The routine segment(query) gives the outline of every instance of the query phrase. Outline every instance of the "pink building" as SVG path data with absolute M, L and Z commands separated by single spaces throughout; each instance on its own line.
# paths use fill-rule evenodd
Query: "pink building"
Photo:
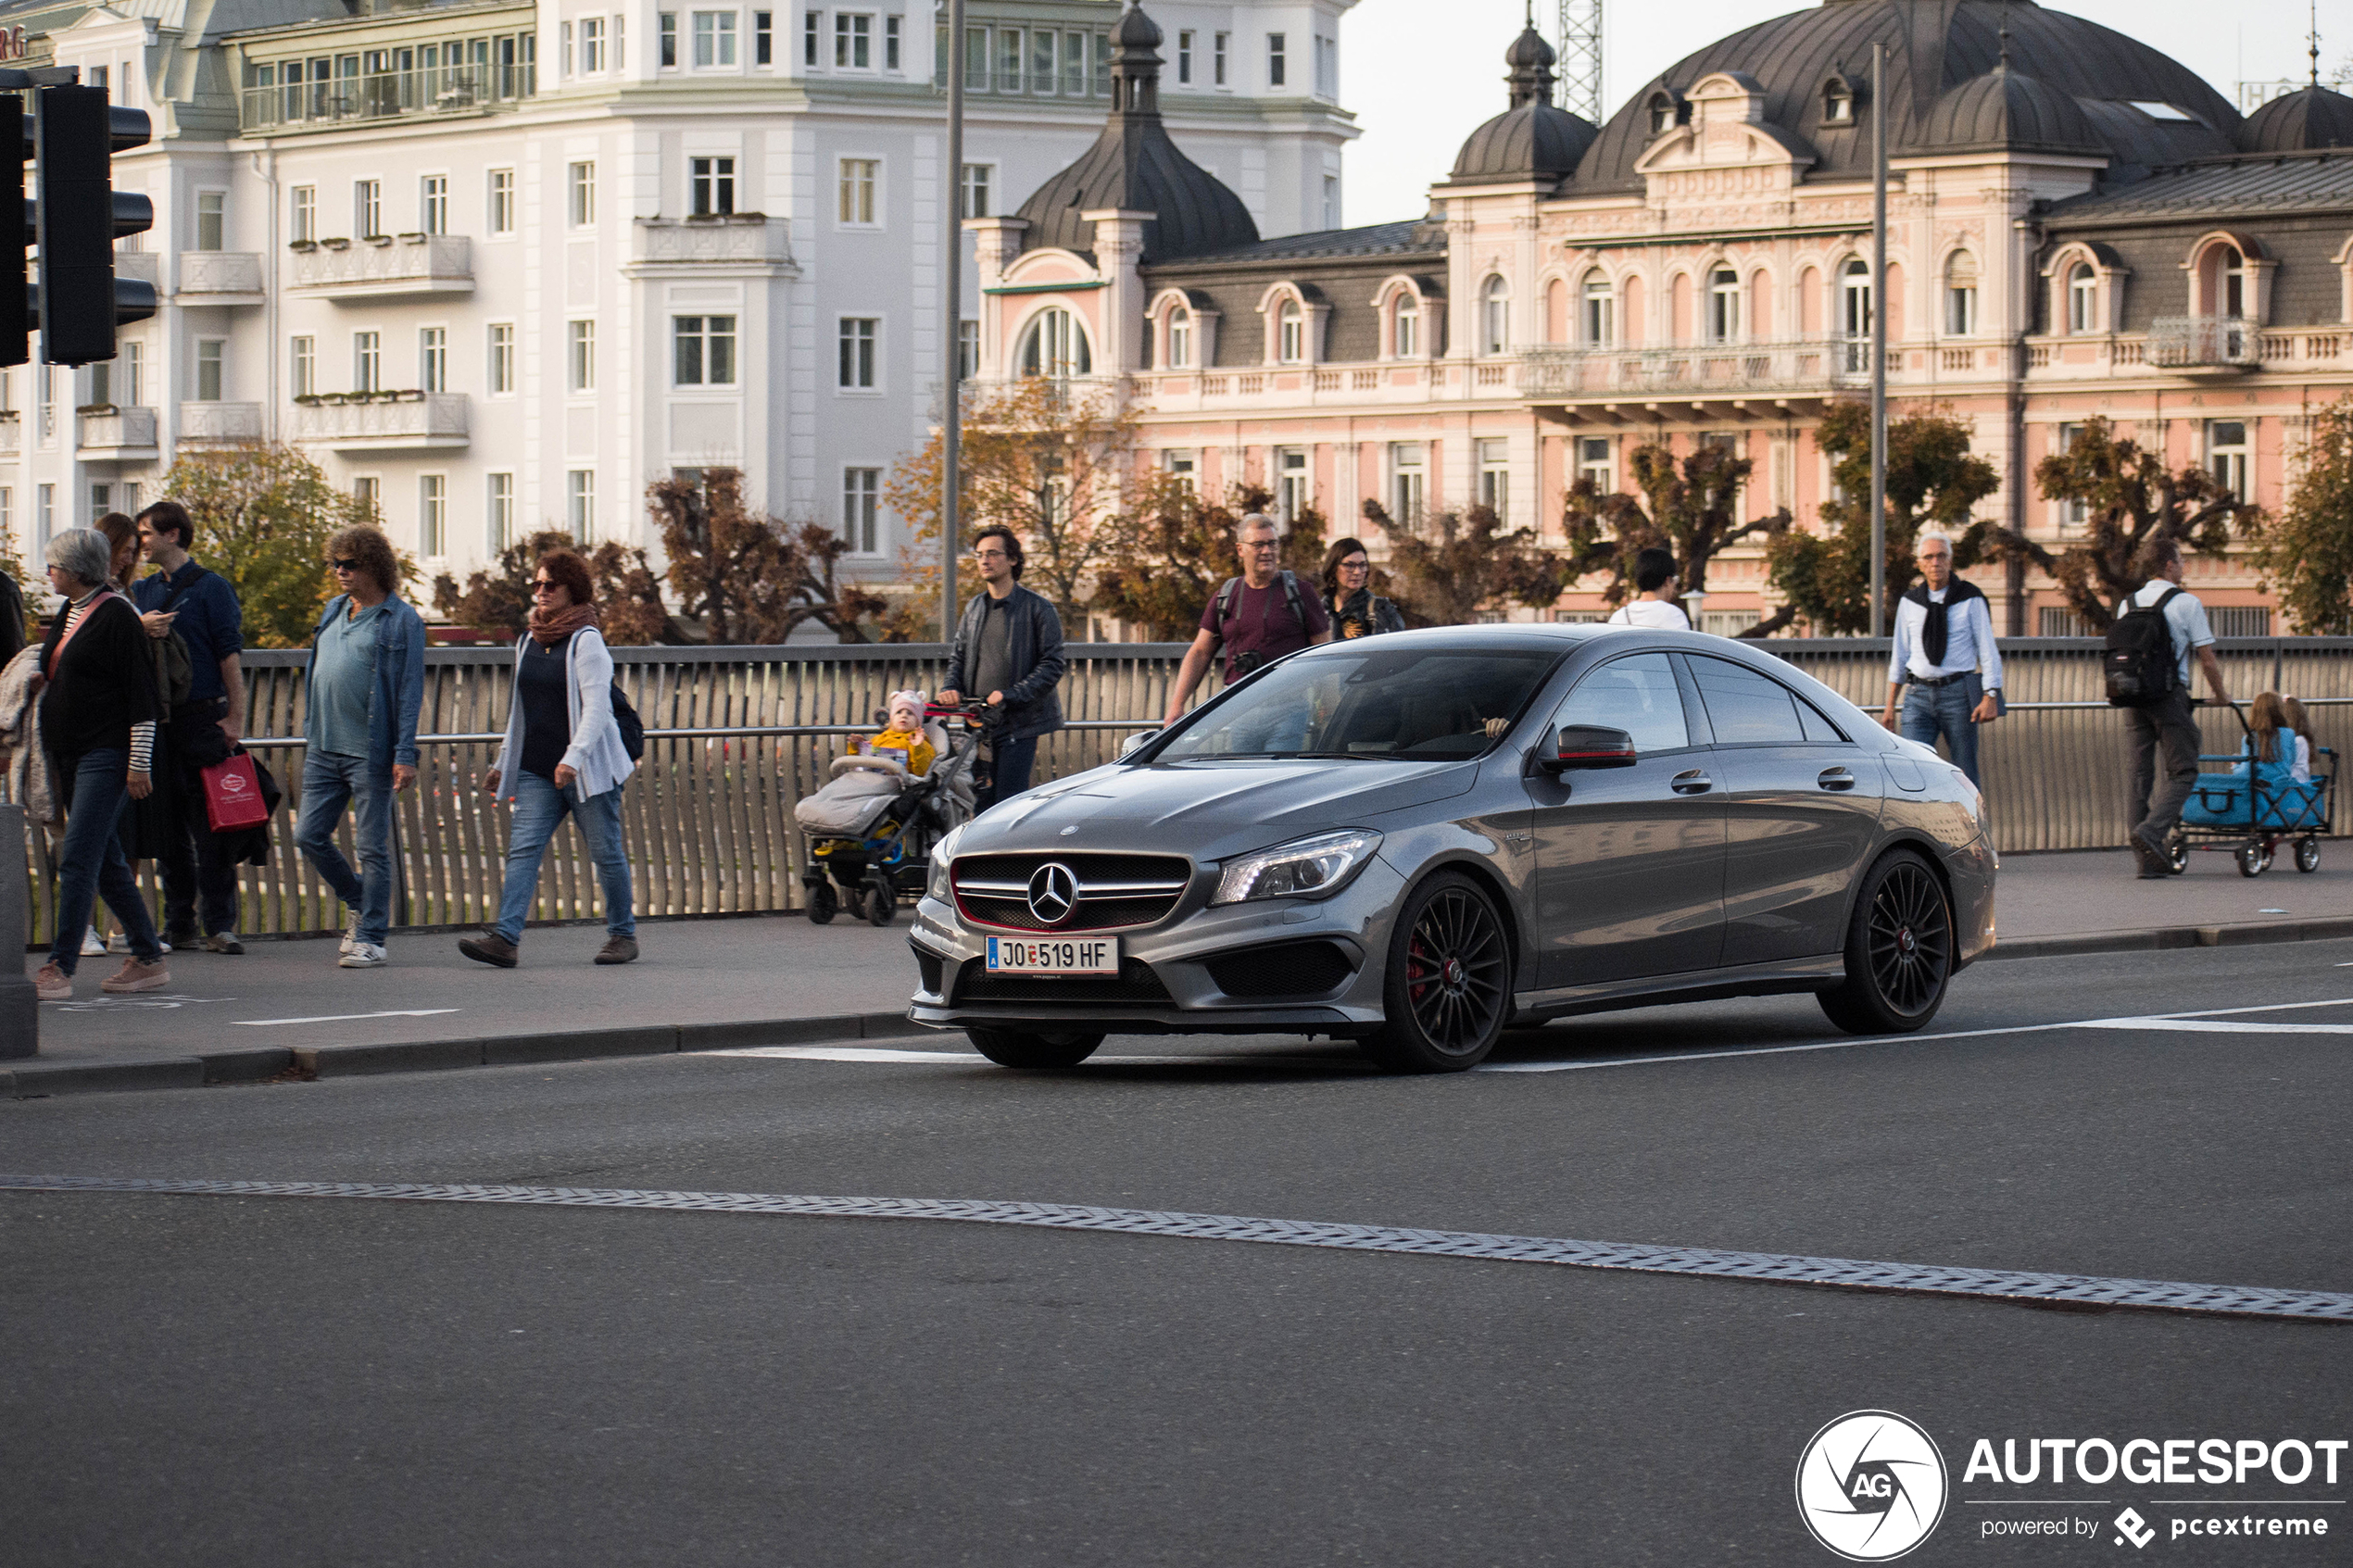
M 1131 9 L 1114 34 L 1114 110 L 1098 145 L 1007 218 L 975 220 L 983 295 L 980 378 L 1053 374 L 1111 388 L 1141 411 L 1155 462 L 1215 493 L 1246 479 L 1351 526 L 1368 496 L 1396 511 L 1481 502 L 1557 541 L 1564 492 L 1581 474 L 1624 489 L 1624 456 L 1642 441 L 1729 444 L 1754 459 L 1750 515 L 1785 506 L 1811 522 L 1831 480 L 1812 433 L 1826 402 L 1869 384 L 1871 44 L 1886 44 L 1891 184 L 1886 319 L 1894 411 L 1933 401 L 1971 423 L 1976 449 L 2006 475 L 2000 516 L 2055 546 L 2080 521 L 2033 491 L 2029 470 L 2095 413 L 2180 464 L 2203 463 L 2266 508 L 2281 504 L 2309 411 L 2353 389 L 2353 100 L 2314 85 L 2243 119 L 2191 69 L 2117 32 L 2024 0 L 1829 0 L 1711 44 L 1651 82 L 1600 128 L 1552 105 L 1553 53 L 1531 29 L 1507 51 L 1509 107 L 1468 138 L 1425 220 L 1260 241 L 1239 200 L 1171 142 L 1157 114 L 1160 29 Z M 2190 576 L 2226 635 L 2279 631 L 2253 573 L 2239 562 L 2194 559 Z M 1774 604 L 1759 552 L 1734 550 L 1712 566 L 1704 624 L 1735 632 Z M 2077 631 L 2049 582 L 1995 567 L 1979 574 L 2011 635 Z M 1597 583 L 1566 594 L 1554 614 L 1581 619 L 1603 609 Z

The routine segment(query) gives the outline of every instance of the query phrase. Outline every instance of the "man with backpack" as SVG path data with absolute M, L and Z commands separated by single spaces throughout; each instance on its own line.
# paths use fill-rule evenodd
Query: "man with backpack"
M 166 852 L 158 857 L 165 889 L 165 941 L 177 950 L 195 947 L 228 956 L 241 954 L 235 865 L 210 831 L 199 770 L 241 739 L 246 704 L 241 665 L 243 611 L 231 583 L 192 559 L 193 521 L 183 506 L 166 499 L 143 509 L 137 519 L 143 554 L 158 570 L 132 585 L 131 596 L 150 637 L 165 646 L 164 667 L 175 681 L 184 658 L 188 685 L 183 697 L 174 689 L 166 731 L 176 763 L 157 782 L 176 795 Z M 217 729 L 220 741 L 198 733 Z M 199 945 L 198 916 L 205 933 Z
M 2130 836 L 2143 879 L 2162 878 L 2171 872 L 2166 843 L 2197 779 L 2200 734 L 2192 713 L 2190 664 L 2194 653 L 2217 704 L 2230 705 L 2207 613 L 2200 600 L 2180 586 L 2185 571 L 2178 543 L 2161 534 L 2145 546 L 2140 563 L 2149 581 L 2126 600 L 2107 636 L 2107 686 L 2109 704 L 2124 709 L 2133 758 Z M 2164 776 L 2158 778 L 2158 758 L 2162 752 Z
M 1302 587 L 1294 571 L 1279 569 L 1279 537 L 1275 522 L 1262 513 L 1244 515 L 1237 528 L 1237 546 L 1244 574 L 1226 580 L 1205 607 L 1195 639 L 1186 652 L 1165 710 L 1163 726 L 1176 724 L 1222 643 L 1226 655 L 1225 678 L 1228 685 L 1291 652 L 1331 640 L 1331 620 L 1316 594 Z M 1307 715 L 1300 715 L 1302 731 Z

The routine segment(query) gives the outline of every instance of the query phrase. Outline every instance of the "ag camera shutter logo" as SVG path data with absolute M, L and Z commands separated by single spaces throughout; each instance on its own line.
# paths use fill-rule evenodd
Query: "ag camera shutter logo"
M 1851 1562 L 1878 1562 L 1903 1557 L 1928 1537 L 1941 1520 L 1948 1499 L 1948 1476 L 1941 1452 L 1923 1428 L 1893 1411 L 1868 1410 L 1845 1413 L 1824 1426 L 1806 1443 L 1797 1468 L 1794 1491 L 1801 1518 L 1818 1541 L 1835 1555 Z

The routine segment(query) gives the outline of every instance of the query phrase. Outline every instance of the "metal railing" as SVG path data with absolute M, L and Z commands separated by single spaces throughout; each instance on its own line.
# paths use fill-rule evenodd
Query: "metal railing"
M 1752 392 L 1806 391 L 1819 395 L 1825 389 L 1869 376 L 1869 340 L 1830 338 L 1794 342 L 1659 345 L 1632 347 L 1531 349 L 1520 356 L 1519 391 L 1533 395 L 1585 395 L 1653 394 L 1728 395 Z
M 298 82 L 246 87 L 240 92 L 240 124 L 244 131 L 296 130 L 405 117 L 471 113 L 510 105 L 535 94 L 535 62 L 502 65 L 474 64 L 422 69 L 361 72 Z
M 2146 362 L 2163 368 L 2190 368 L 2210 366 L 2251 367 L 2260 362 L 2260 324 L 2249 319 L 2224 317 L 2164 317 L 2152 320 L 2147 339 Z

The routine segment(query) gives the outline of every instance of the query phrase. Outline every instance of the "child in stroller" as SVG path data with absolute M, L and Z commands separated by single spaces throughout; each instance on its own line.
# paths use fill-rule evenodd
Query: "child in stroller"
M 921 691 L 893 693 L 888 709 L 875 717 L 885 729 L 874 737 L 859 737 L 852 751 L 833 760 L 829 783 L 794 807 L 807 852 L 801 877 L 809 919 L 827 924 L 844 906 L 876 927 L 890 923 L 900 897 L 919 895 L 928 875 L 930 848 L 974 812 L 972 771 L 980 734 L 963 710 L 926 703 Z

